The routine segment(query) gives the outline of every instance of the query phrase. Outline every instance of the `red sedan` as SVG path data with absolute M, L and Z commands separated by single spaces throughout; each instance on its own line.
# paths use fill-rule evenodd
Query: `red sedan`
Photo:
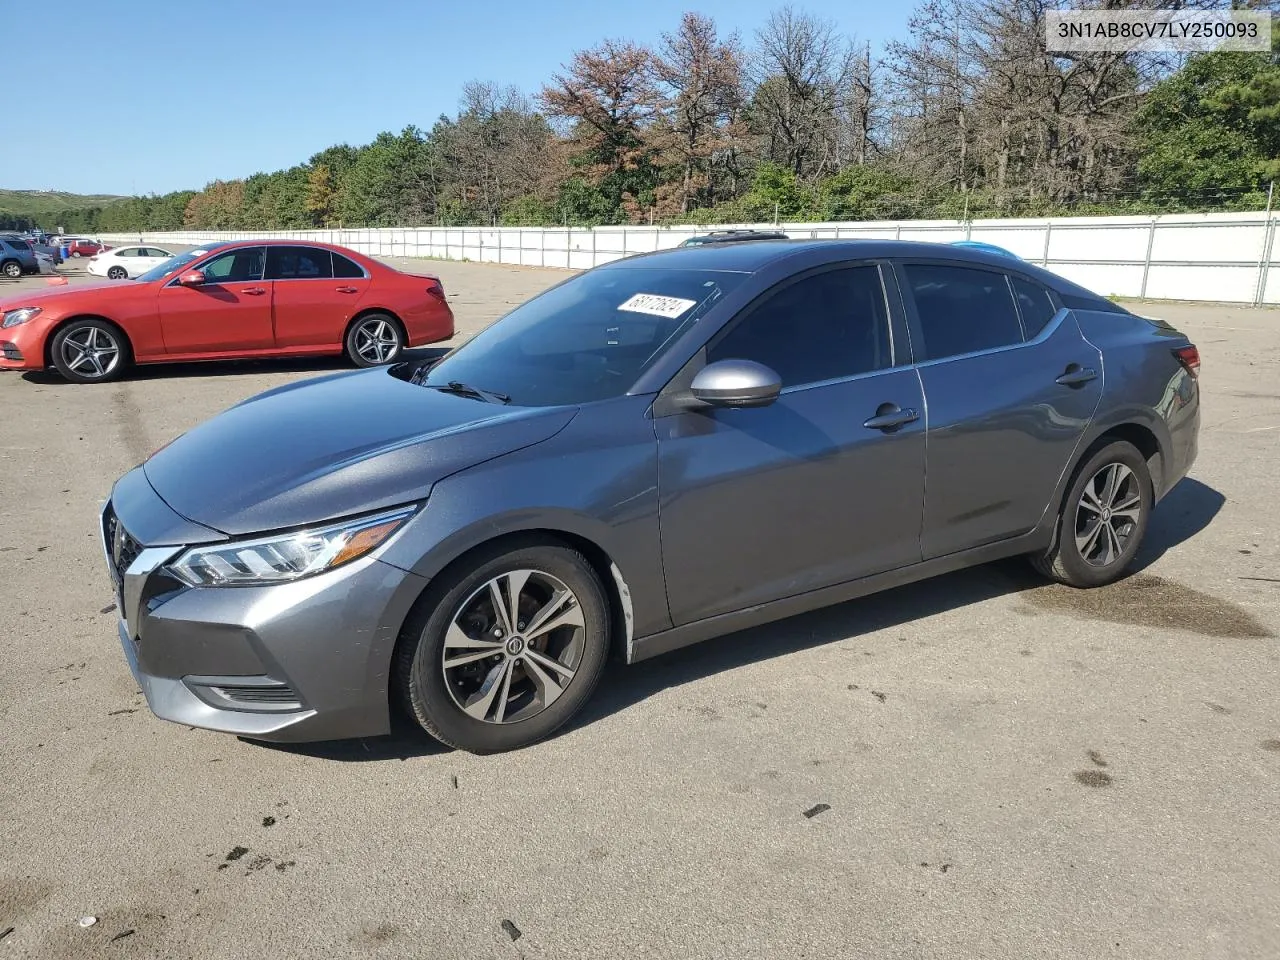
M 68 244 L 68 252 L 69 256 L 74 258 L 85 257 L 91 257 L 105 250 L 111 249 L 109 246 L 89 239 L 75 239 Z
M 454 319 L 438 277 L 404 273 L 344 248 L 314 243 L 279 241 L 238 241 L 208 245 L 179 255 L 128 283 L 88 284 L 51 288 L 0 299 L 0 368 L 38 370 L 52 367 L 72 382 L 103 382 L 120 376 L 131 363 L 342 354 L 362 368 L 394 361 L 405 348 L 449 339 L 454 333 Z

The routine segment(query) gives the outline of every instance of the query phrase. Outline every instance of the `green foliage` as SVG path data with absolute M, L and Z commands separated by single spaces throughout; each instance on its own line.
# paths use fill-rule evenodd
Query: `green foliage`
M 1148 196 L 1172 210 L 1229 206 L 1232 200 L 1252 206 L 1264 192 L 1267 181 L 1280 174 L 1280 66 L 1275 55 L 1215 52 L 1193 56 L 1183 69 L 1154 87 L 1136 117 L 1142 145 L 1137 169 Z
M 848 167 L 822 182 L 818 191 L 818 206 L 824 220 L 861 220 L 910 219 L 918 216 L 922 186 L 904 175 L 868 165 Z
M 516 198 L 503 208 L 500 218 L 501 226 L 541 226 L 554 224 L 556 213 L 555 206 L 530 194 Z

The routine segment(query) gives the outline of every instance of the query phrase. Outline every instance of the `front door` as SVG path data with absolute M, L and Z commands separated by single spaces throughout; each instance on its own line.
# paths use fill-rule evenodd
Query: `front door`
M 679 625 L 866 576 L 919 561 L 925 459 L 923 397 L 916 371 L 895 366 L 889 311 L 879 265 L 829 267 L 784 283 L 756 301 L 705 349 L 707 362 L 736 358 L 755 360 L 776 370 L 783 380 L 782 395 L 770 407 L 683 412 L 657 418 L 662 553 L 672 620 Z
M 1103 382 L 1102 353 L 1082 336 L 1070 311 L 1058 309 L 1048 291 L 1035 281 L 993 269 L 937 263 L 908 263 L 901 267 L 911 320 L 929 416 L 926 506 L 922 545 L 926 559 L 1029 533 L 1041 519 L 1100 402 Z
M 195 268 L 205 274 L 205 284 L 188 287 L 177 282 L 186 269 L 160 288 L 158 305 L 166 351 L 170 355 L 214 354 L 232 356 L 274 348 L 270 284 L 263 281 L 265 247 L 244 247 L 216 255 Z

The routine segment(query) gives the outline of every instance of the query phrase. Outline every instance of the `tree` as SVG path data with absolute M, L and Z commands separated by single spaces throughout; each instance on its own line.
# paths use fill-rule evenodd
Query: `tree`
M 1246 194 L 1264 191 L 1266 182 L 1280 173 L 1280 75 L 1276 55 L 1216 52 L 1192 56 L 1183 69 L 1157 85 L 1148 96 L 1137 118 L 1141 147 L 1138 171 L 1148 195 L 1165 206 L 1188 209 L 1245 198 L 1246 202 L 1257 202 Z
M 679 31 L 663 34 L 661 49 L 651 63 L 662 97 L 650 138 L 657 151 L 657 162 L 667 168 L 672 178 L 656 190 L 660 213 L 686 213 L 692 205 L 709 205 L 715 202 L 714 165 L 742 142 L 747 132 L 740 118 L 743 101 L 743 77 L 742 52 L 736 37 L 720 42 L 713 19 L 694 13 L 685 13 Z
M 548 122 L 515 87 L 473 81 L 465 84 L 457 120 L 441 119 L 432 130 L 431 139 L 438 152 L 444 172 L 442 189 L 465 219 L 483 223 L 494 223 L 508 204 L 525 194 L 534 194 L 544 202 L 550 197 L 543 187 L 542 172 L 553 135 Z
M 539 95 L 546 114 L 565 123 L 574 152 L 573 161 L 585 183 L 596 186 L 620 217 L 628 202 L 638 208 L 651 196 L 657 179 L 653 158 L 645 139 L 645 131 L 653 121 L 659 97 L 653 83 L 652 54 L 648 49 L 629 42 L 607 40 L 595 49 L 576 52 L 569 66 L 555 76 Z
M 383 226 L 431 223 L 437 212 L 437 196 L 432 178 L 433 151 L 420 129 L 409 125 L 398 135 L 388 132 L 380 133 L 371 144 L 361 151 L 341 182 L 335 202 L 336 213 L 344 223 Z
M 751 59 L 751 78 L 754 85 L 750 108 L 753 129 L 765 141 L 764 158 L 789 168 L 799 177 L 815 177 L 832 172 L 838 163 L 836 117 L 848 105 L 855 68 L 855 57 L 850 40 L 840 35 L 832 22 L 786 6 L 771 14 L 764 27 L 757 32 L 757 47 Z
M 332 223 L 335 197 L 337 193 L 331 168 L 326 162 L 320 162 L 308 170 L 304 208 L 311 218 L 314 225 L 321 226 L 328 226 Z

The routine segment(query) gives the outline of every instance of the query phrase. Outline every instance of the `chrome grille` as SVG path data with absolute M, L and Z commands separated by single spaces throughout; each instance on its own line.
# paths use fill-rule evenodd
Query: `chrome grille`
M 142 545 L 123 528 L 112 506 L 108 504 L 103 514 L 103 535 L 107 553 L 116 582 L 122 582 L 126 571 L 142 551 Z

